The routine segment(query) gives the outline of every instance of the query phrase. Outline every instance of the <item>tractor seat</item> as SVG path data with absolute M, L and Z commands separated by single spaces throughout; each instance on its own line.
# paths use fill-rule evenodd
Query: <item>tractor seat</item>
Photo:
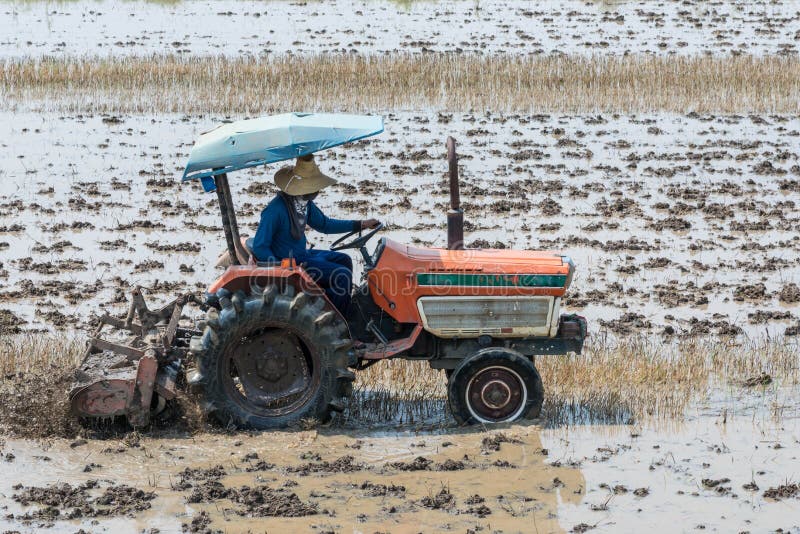
M 257 266 L 262 267 L 274 267 L 282 265 L 280 261 L 259 261 L 253 252 L 253 248 L 254 238 L 242 238 L 242 243 L 244 247 L 249 254 L 251 259 L 255 262 Z

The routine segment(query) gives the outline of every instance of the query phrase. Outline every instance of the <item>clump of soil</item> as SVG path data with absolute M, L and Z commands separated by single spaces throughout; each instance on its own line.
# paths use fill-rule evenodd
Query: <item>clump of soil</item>
M 15 334 L 21 332 L 20 326 L 26 324 L 26 321 L 20 318 L 10 310 L 6 309 L 0 309 L 0 335 L 4 335 Z
M 108 506 L 111 508 L 100 510 L 102 515 L 132 515 L 136 512 L 145 510 L 151 507 L 150 503 L 157 495 L 153 492 L 148 492 L 126 485 L 110 486 L 99 498 L 95 500 L 95 504 Z
M 178 474 L 184 480 L 193 480 L 197 481 L 202 480 L 216 480 L 226 475 L 227 473 L 222 465 L 218 465 L 210 468 L 187 468 Z
M 420 500 L 420 504 L 426 508 L 433 509 L 449 510 L 455 507 L 455 496 L 449 492 L 449 488 L 443 486 L 437 494 L 424 497 Z
M 389 495 L 397 496 L 401 497 L 405 496 L 406 489 L 405 486 L 392 484 L 388 485 L 380 484 L 376 484 L 365 480 L 359 487 L 359 489 L 363 490 L 367 496 L 376 497 L 381 497 Z
M 605 198 L 595 204 L 595 208 L 599 214 L 605 217 L 638 216 L 642 213 L 641 209 L 632 198 L 618 198 L 609 203 Z
M 742 301 L 746 299 L 757 300 L 765 299 L 766 293 L 766 286 L 762 283 L 751 285 L 742 285 L 736 288 L 734 291 L 733 297 L 735 301 Z
M 723 495 L 730 493 L 730 487 L 727 487 L 724 485 L 730 482 L 730 478 L 722 478 L 720 479 L 702 479 L 701 483 L 704 487 L 708 489 L 713 489 L 717 493 Z
M 229 488 L 226 488 L 223 484 L 216 480 L 208 480 L 194 486 L 191 493 L 187 498 L 187 503 L 193 503 L 210 502 L 231 497 L 235 491 Z M 179 486 L 174 489 L 183 489 Z
M 199 514 L 192 518 L 191 523 L 187 524 L 187 523 L 182 524 L 182 532 L 197 534 L 213 534 L 220 533 L 223 531 L 217 530 L 213 530 L 209 528 L 211 522 L 211 518 L 206 511 L 201 511 Z
M 61 483 L 43 487 L 23 487 L 19 484 L 13 488 L 22 491 L 13 495 L 13 500 L 25 506 L 32 504 L 40 504 L 51 507 L 67 508 L 87 506 L 89 501 L 88 490 L 95 488 L 98 485 L 96 481 L 90 480 L 83 484 L 74 487 L 67 483 Z
M 756 311 L 748 314 L 748 319 L 751 324 L 765 324 L 774 321 L 790 320 L 794 317 L 789 311 L 774 311 L 756 310 Z
M 608 328 L 614 332 L 620 334 L 629 334 L 639 329 L 648 329 L 652 327 L 652 324 L 644 315 L 633 312 L 626 312 L 617 319 L 611 320 L 598 319 L 601 326 Z
M 276 468 L 274 463 L 267 462 L 263 460 L 259 460 L 259 461 L 246 467 L 246 472 L 265 471 L 270 470 Z
M 179 473 L 178 472 L 179 481 L 173 485 L 173 489 L 178 490 L 184 490 L 194 487 L 194 482 L 201 481 L 212 481 L 217 480 L 226 475 L 224 467 L 219 465 L 213 467 L 204 469 L 200 468 L 193 469 L 188 467 Z
M 346 473 L 360 471 L 364 468 L 363 464 L 354 463 L 354 457 L 349 455 L 345 455 L 332 462 L 325 461 L 321 462 L 312 462 L 298 466 L 287 467 L 287 471 L 293 473 L 297 473 L 302 476 L 306 476 L 312 473 Z
M 44 505 L 43 509 L 34 512 L 32 517 L 46 516 L 52 519 L 71 519 L 83 517 L 117 516 L 121 515 L 132 516 L 151 507 L 151 502 L 157 495 L 153 492 L 148 492 L 125 485 L 114 485 L 107 487 L 99 497 L 93 498 L 88 491 L 98 487 L 98 481 L 91 480 L 74 487 L 67 483 L 56 484 L 43 487 L 24 487 L 18 485 L 13 487 L 21 492 L 13 495 L 13 499 L 24 506 L 35 504 Z
M 507 247 L 505 243 L 498 241 L 491 242 L 485 239 L 479 238 L 467 245 L 467 249 L 506 249 Z
M 502 433 L 498 433 L 491 436 L 484 437 L 481 444 L 482 451 L 487 452 L 495 452 L 500 450 L 502 443 L 510 443 L 519 444 L 523 442 L 520 439 L 506 435 Z
M 796 483 L 786 484 L 776 487 L 772 487 L 766 490 L 763 494 L 763 497 L 778 500 L 788 498 L 796 497 L 800 495 L 800 486 Z
M 254 517 L 299 517 L 318 513 L 317 505 L 313 503 L 305 503 L 294 493 L 288 492 L 284 489 L 274 489 L 264 485 L 251 487 L 246 485 L 239 488 L 230 488 L 225 486 L 217 480 L 208 480 L 196 485 L 186 500 L 190 503 L 212 502 L 224 499 L 228 499 L 243 506 L 234 511 L 240 515 Z
M 779 299 L 781 302 L 792 303 L 800 302 L 800 287 L 795 283 L 790 283 L 785 285 L 784 285 L 779 294 Z
M 490 508 L 484 504 L 481 504 L 476 506 L 472 506 L 463 511 L 463 513 L 472 514 L 477 516 L 480 518 L 484 518 L 492 513 Z
M 411 462 L 398 461 L 389 463 L 388 466 L 401 471 L 421 471 L 430 469 L 434 461 L 421 456 L 418 456 Z
M 236 493 L 231 500 L 244 506 L 244 514 L 253 517 L 298 517 L 317 514 L 319 509 L 316 504 L 303 502 L 295 493 L 286 493 L 280 490 L 274 490 L 266 486 L 249 487 L 243 486 Z
M 465 462 L 459 460 L 447 459 L 446 461 L 441 463 L 436 466 L 436 471 L 453 471 L 462 470 L 466 468 Z
M 647 227 L 657 231 L 662 231 L 666 229 L 676 231 L 687 230 L 691 228 L 691 223 L 684 219 L 677 217 L 672 216 L 656 221 L 647 225 Z

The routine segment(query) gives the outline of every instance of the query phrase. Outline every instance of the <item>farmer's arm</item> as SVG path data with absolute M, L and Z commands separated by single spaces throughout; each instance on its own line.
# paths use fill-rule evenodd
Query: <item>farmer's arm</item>
M 313 202 L 308 202 L 308 225 L 315 230 L 327 234 L 337 234 L 360 230 L 362 227 L 362 222 L 358 220 L 340 220 L 327 217 L 322 212 Z
M 279 261 L 272 249 L 273 238 L 278 228 L 280 223 L 278 210 L 273 208 L 272 202 L 261 212 L 261 218 L 253 243 L 253 253 L 259 261 Z

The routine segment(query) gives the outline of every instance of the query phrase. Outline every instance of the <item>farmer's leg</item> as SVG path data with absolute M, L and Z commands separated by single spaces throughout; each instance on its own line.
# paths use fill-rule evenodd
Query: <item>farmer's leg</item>
M 346 314 L 350 302 L 352 287 L 352 260 L 345 254 L 330 251 L 318 250 L 310 250 L 304 261 L 308 273 L 325 291 L 332 303 L 342 314 Z

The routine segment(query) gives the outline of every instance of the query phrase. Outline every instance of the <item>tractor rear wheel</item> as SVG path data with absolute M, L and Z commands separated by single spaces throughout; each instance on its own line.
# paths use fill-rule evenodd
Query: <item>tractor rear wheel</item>
M 205 410 L 223 424 L 256 429 L 271 429 L 287 427 L 307 419 L 328 421 L 332 410 L 341 411 L 344 407 L 340 399 L 350 395 L 355 374 L 347 368 L 353 358 L 347 325 L 326 299 L 297 291 L 289 284 L 282 291 L 274 284 L 248 295 L 238 292 L 232 295 L 225 289 L 217 293 L 222 310 L 209 310 L 202 335 L 192 339 L 190 350 L 196 356 L 197 369 L 188 377 L 191 385 L 202 392 Z
M 464 359 L 450 375 L 448 383 L 448 401 L 452 413 L 459 424 L 495 423 L 537 418 L 541 410 L 544 395 L 542 381 L 538 372 L 530 359 L 515 351 L 503 348 L 486 348 Z

